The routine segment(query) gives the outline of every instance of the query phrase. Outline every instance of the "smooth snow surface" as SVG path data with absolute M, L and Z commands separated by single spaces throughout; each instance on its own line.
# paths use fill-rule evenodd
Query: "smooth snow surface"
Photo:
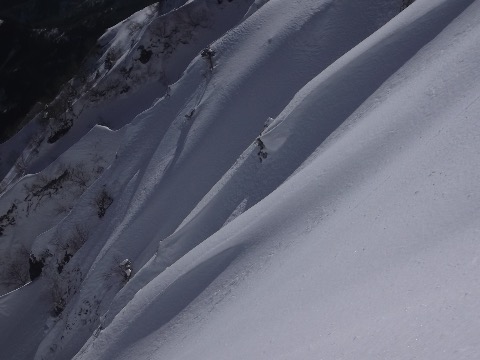
M 162 17 L 173 17 L 190 9 L 204 9 L 209 16 L 236 14 L 215 30 L 198 30 L 218 37 L 212 42 L 214 70 L 199 54 L 179 72 L 178 81 L 162 90 L 148 110 L 139 105 L 136 118 L 119 120 L 116 132 L 98 125 L 85 135 L 81 125 L 54 150 L 44 145 L 32 166 L 43 172 L 17 180 L 12 169 L 8 187 L 0 199 L 0 216 L 16 204 L 9 216 L 16 215 L 17 223 L 6 226 L 0 251 L 11 256 L 21 244 L 37 254 L 50 250 L 43 278 L 0 297 L 0 334 L 9 359 L 143 360 L 230 359 L 476 359 L 480 353 L 479 333 L 480 209 L 480 169 L 477 165 L 480 151 L 480 0 L 417 0 L 398 15 L 402 1 L 306 0 L 245 1 L 232 10 L 235 3 L 193 0 Z M 95 174 L 81 190 L 72 179 L 32 210 L 27 199 L 29 186 L 45 178 L 57 180 L 67 164 L 81 163 Z M 89 234 L 59 275 L 55 269 L 80 228 Z M 52 312 L 51 284 L 64 289 L 65 307 L 58 317 Z M 102 217 L 98 215 L 98 196 L 106 190 L 113 200 Z M 133 276 L 125 282 L 117 264 L 127 258 L 132 262 Z M 112 95 L 111 103 L 136 103 L 135 95 Z M 110 29 L 102 41 L 115 39 L 122 25 Z M 155 90 L 144 83 L 138 89 L 155 95 Z M 138 35 L 138 41 L 147 44 L 150 35 Z M 105 84 L 117 77 L 105 73 Z M 57 211 L 60 200 L 66 211 Z
M 49 294 L 44 282 L 40 281 L 34 283 L 30 283 L 19 289 L 10 293 L 0 297 L 0 331 L 2 335 L 2 358 L 7 359 L 30 359 L 34 357 L 36 348 L 37 348 L 42 338 L 48 322 L 49 312 Z

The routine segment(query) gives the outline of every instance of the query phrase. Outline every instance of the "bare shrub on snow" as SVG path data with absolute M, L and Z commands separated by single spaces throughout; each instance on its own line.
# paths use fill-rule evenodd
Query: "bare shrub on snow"
M 88 185 L 91 180 L 91 176 L 85 167 L 85 164 L 81 163 L 77 165 L 76 166 L 69 169 L 69 180 L 80 187 L 82 189 L 86 189 Z
M 67 301 L 64 295 L 64 291 L 61 284 L 62 280 L 60 275 L 56 275 L 50 278 L 52 305 L 53 303 L 52 311 L 54 316 L 58 316 L 62 313 L 65 308 Z
M 71 233 L 67 238 L 65 242 L 60 246 L 61 249 L 68 252 L 73 255 L 85 244 L 89 237 L 89 233 L 87 228 L 85 226 L 77 224 Z
M 9 287 L 18 287 L 24 285 L 30 281 L 28 266 L 29 252 L 24 245 L 22 245 L 16 249 L 7 257 L 3 259 L 2 264 L 2 269 L 0 273 L 0 282 L 5 285 Z
M 73 125 L 74 118 L 76 117 L 73 111 L 73 105 L 77 92 L 73 86 L 68 82 L 54 101 L 45 107 L 44 114 L 45 121 L 50 124 L 50 134 L 48 138 L 48 143 L 54 143 L 67 133 Z
M 26 172 L 28 164 L 27 162 L 27 158 L 25 154 L 22 154 L 17 160 L 14 165 L 16 173 L 20 175 L 24 175 Z
M 101 218 L 105 215 L 107 210 L 111 205 L 113 202 L 113 198 L 104 187 L 103 187 L 101 191 L 99 192 L 94 201 L 94 205 L 96 206 L 97 210 L 98 217 Z
M 117 61 L 121 56 L 121 51 L 117 47 L 113 46 L 107 51 L 104 62 L 104 67 L 107 71 L 111 70 Z

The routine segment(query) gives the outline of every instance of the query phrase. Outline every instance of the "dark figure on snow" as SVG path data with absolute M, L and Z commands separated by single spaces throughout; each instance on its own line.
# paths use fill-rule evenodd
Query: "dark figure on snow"
M 30 254 L 29 263 L 29 273 L 31 281 L 33 281 L 41 275 L 44 264 L 43 260 L 37 260 L 35 256 L 36 255 Z
M 122 270 L 125 282 L 126 280 L 127 282 L 130 278 L 132 274 L 132 264 L 130 260 L 128 259 L 124 259 L 119 265 L 119 266 Z
M 215 55 L 215 51 L 209 47 L 206 48 L 201 51 L 201 56 L 209 61 L 210 69 L 211 70 L 213 70 L 214 65 L 213 62 L 213 56 Z

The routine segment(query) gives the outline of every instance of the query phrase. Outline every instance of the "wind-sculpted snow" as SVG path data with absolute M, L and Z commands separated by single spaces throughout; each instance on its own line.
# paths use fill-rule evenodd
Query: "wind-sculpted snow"
M 42 313 L 27 310 L 37 320 L 27 335 L 38 334 L 44 321 L 46 330 L 21 351 L 9 344 L 10 357 L 44 359 L 337 359 L 473 359 L 480 351 L 477 339 L 480 323 L 475 315 L 479 296 L 478 191 L 480 172 L 474 164 L 480 153 L 478 120 L 480 4 L 479 0 L 418 0 L 393 19 L 401 7 L 402 1 L 268 1 L 243 2 L 225 23 L 231 29 L 209 45 L 211 49 L 196 57 L 163 95 L 113 136 L 108 168 L 87 188 L 66 217 L 31 225 L 35 234 L 32 249 L 37 253 L 58 247 L 58 234 L 82 235 L 80 224 L 88 227 L 88 237 L 57 277 L 52 260 L 41 280 L 0 298 L 0 317 L 5 313 L 5 330 L 15 313 L 34 286 L 41 287 L 38 298 L 48 294 L 50 283 L 65 290 L 61 310 L 40 299 Z M 227 9 L 238 1 L 188 1 L 184 7 L 223 5 Z M 127 257 L 132 262 L 133 276 L 127 279 L 118 264 Z M 63 159 L 85 158 L 71 149 Z M 24 329 L 18 325 L 10 335 L 12 339 Z M 116 80 L 113 74 L 105 73 L 105 83 Z M 87 136 L 76 145 L 86 150 Z M 151 39 L 141 36 L 144 49 Z M 99 202 L 99 195 L 112 201 Z M 47 322 L 45 311 L 53 312 Z M 9 206 L 0 201 L 0 210 Z
M 210 219 L 193 230 L 172 234 L 188 214 L 242 152 L 257 136 L 269 114 L 278 113 L 298 87 L 308 81 L 328 64 L 328 59 L 335 59 L 344 53 L 353 39 L 361 35 L 360 27 L 368 35 L 368 30 L 384 22 L 393 11 L 393 5 L 383 7 L 384 13 L 373 9 L 377 3 L 363 9 L 372 16 L 351 23 L 349 28 L 344 27 L 345 18 L 352 20 L 359 6 L 349 1 L 334 9 L 329 2 L 319 3 L 313 0 L 308 8 L 289 3 L 290 11 L 285 11 L 285 2 L 270 9 L 268 3 L 244 23 L 234 29 L 212 47 L 218 52 L 214 60 L 219 62 L 212 74 L 208 72 L 206 62 L 199 58 L 189 68 L 182 79 L 171 90 L 171 95 L 143 114 L 129 130 L 125 147 L 119 153 L 119 158 L 129 157 L 127 166 L 119 162 L 112 167 L 112 171 L 119 171 L 113 178 L 124 176 L 128 167 L 132 176 L 138 172 L 137 163 L 149 161 L 147 167 L 143 164 L 136 194 L 132 198 L 127 214 L 114 235 L 116 245 L 129 243 L 135 238 L 135 248 L 129 244 L 128 256 L 136 258 L 139 265 L 144 265 L 161 241 L 154 270 L 144 271 L 152 275 L 157 274 L 217 230 L 233 210 L 224 211 L 224 204 L 214 210 L 217 219 Z M 107 316 L 107 322 L 125 302 L 147 280 L 142 276 L 138 284 L 132 281 L 119 297 L 118 304 L 113 305 Z M 270 45 L 271 36 L 263 27 L 255 29 L 273 14 L 281 14 L 285 18 L 272 25 L 271 32 L 280 34 Z M 179 114 L 168 129 L 164 122 L 158 122 L 158 118 L 172 117 Z M 320 62 L 315 55 L 319 48 L 330 55 Z M 250 194 L 254 201 L 258 201 L 257 193 L 266 194 L 259 183 L 260 189 Z M 275 97 L 259 98 L 262 93 L 275 93 Z M 308 38 L 310 49 L 298 44 Z M 281 69 L 299 69 L 295 75 Z M 137 153 L 140 157 L 132 160 L 131 153 Z M 161 222 L 161 226 L 152 226 L 156 219 Z M 188 99 L 177 105 L 177 99 Z M 152 128 L 157 136 L 151 138 Z M 256 159 L 253 167 L 259 167 Z M 249 33 L 248 37 L 238 34 Z
M 464 9 L 467 3 L 456 2 L 424 10 L 422 16 L 408 20 L 400 26 L 391 24 L 380 33 L 376 34 L 328 68 L 302 89 L 280 115 L 264 130 L 259 138 L 264 147 L 263 151 L 267 157 L 263 159 L 259 154 L 260 148 L 257 142 L 251 145 L 235 164 L 186 219 L 178 231 L 164 243 L 173 245 L 176 249 L 180 249 L 180 256 L 186 252 L 185 248 L 190 249 L 219 229 L 240 206 L 244 212 L 275 189 L 305 161 L 311 153 L 325 141 L 330 134 L 334 131 L 392 75 L 419 50 L 437 35 L 439 31 Z M 158 253 L 169 251 L 161 246 Z M 436 19 L 433 26 L 425 25 Z M 397 44 L 405 44 L 401 48 Z
M 361 336 L 366 332 L 374 339 L 380 335 L 371 324 L 377 310 L 361 297 L 379 302 L 386 294 L 394 296 L 386 286 L 397 278 L 403 300 L 384 304 L 395 321 L 384 320 L 383 326 L 395 326 L 397 317 L 405 317 L 402 301 L 413 307 L 411 296 L 427 297 L 428 303 L 434 300 L 422 291 L 412 296 L 402 279 L 403 265 L 398 268 L 386 267 L 391 255 L 400 263 L 416 261 L 406 255 L 416 251 L 419 232 L 425 224 L 436 222 L 430 211 L 420 211 L 420 219 L 408 220 L 414 229 L 406 232 L 401 208 L 394 207 L 397 197 L 391 193 L 391 187 L 404 190 L 398 199 L 408 198 L 407 205 L 427 210 L 430 205 L 419 206 L 419 194 L 403 181 L 406 172 L 429 188 L 427 172 L 418 172 L 428 164 L 443 164 L 443 158 L 413 155 L 406 151 L 415 143 L 422 148 L 425 136 L 443 149 L 445 139 L 438 138 L 439 119 L 455 122 L 457 114 L 475 99 L 475 72 L 451 73 L 436 80 L 443 69 L 457 67 L 459 51 L 464 61 L 476 65 L 475 50 L 469 50 L 472 38 L 448 40 L 456 30 L 451 30 L 435 43 L 420 50 L 470 4 L 449 2 L 417 8 L 417 18 L 400 17 L 333 67 L 337 76 L 349 77 L 352 82 L 366 80 L 357 87 L 376 89 L 390 78 L 378 91 L 360 95 L 370 99 L 361 107 L 363 100 L 351 95 L 342 99 L 353 101 L 351 112 L 360 106 L 338 133 L 321 148 L 302 170 L 263 202 L 230 224 L 188 255 L 187 260 L 206 256 L 204 248 L 254 242 L 265 244 L 252 248 L 250 257 L 223 273 L 223 280 L 207 289 L 188 310 L 169 325 L 158 324 L 158 331 L 151 331 L 134 345 L 127 347 L 111 345 L 117 331 L 129 334 L 121 319 L 131 319 L 129 306 L 111 323 L 112 331 L 105 330 L 94 343 L 100 347 L 99 354 L 117 353 L 121 348 L 122 359 L 140 352 L 146 356 L 183 358 L 247 358 L 272 358 L 291 357 L 318 358 L 323 348 L 329 359 L 346 348 L 352 359 L 385 352 L 394 356 L 405 354 L 415 345 L 405 338 L 405 351 L 399 344 L 388 351 L 389 338 L 375 347 Z M 304 100 L 322 90 L 322 75 L 303 92 L 302 101 L 292 110 L 287 110 L 290 117 L 299 114 L 287 135 L 294 136 L 305 123 L 299 124 L 309 114 L 322 114 L 322 102 Z M 173 237 L 170 246 L 160 246 L 157 261 L 162 262 L 162 254 L 181 245 L 186 235 L 192 238 L 217 218 L 197 216 Z M 260 165 L 256 153 L 241 161 L 239 167 L 251 160 L 251 169 L 265 167 L 281 156 L 286 167 L 295 151 L 281 152 L 279 146 Z M 381 54 L 388 63 L 385 76 L 380 72 L 368 73 L 367 61 Z M 437 263 L 428 256 L 427 265 L 434 269 L 415 275 L 409 270 L 404 276 L 422 283 L 435 273 Z M 223 198 L 217 202 L 208 200 L 202 212 L 227 215 L 237 204 L 223 213 Z M 349 330 L 349 316 L 342 316 L 338 322 L 334 320 L 336 302 L 358 323 Z M 464 84 L 455 97 L 442 86 L 450 82 Z M 397 36 L 390 46 L 399 49 L 388 58 L 391 48 L 382 44 L 393 33 Z M 145 300 L 143 292 L 153 286 L 149 284 L 133 298 L 131 305 Z M 232 198 L 244 182 L 240 180 L 228 190 L 224 192 Z M 448 43 L 451 48 L 436 63 L 433 58 Z M 407 42 L 408 31 L 401 32 L 404 27 L 415 31 L 417 41 Z M 310 154 L 313 148 L 299 142 L 295 149 Z M 433 321 L 437 307 L 424 314 L 425 321 Z M 473 189 L 470 180 L 453 198 Z M 453 210 L 444 207 L 434 214 L 442 218 Z M 173 265 L 171 271 L 189 265 L 186 259 Z M 429 191 L 424 196 L 434 201 L 440 190 Z M 270 183 L 267 170 L 264 184 L 258 175 L 258 189 Z M 356 224 L 358 233 L 341 225 L 345 222 Z M 339 116 L 337 126 L 350 115 L 341 111 Z M 383 203 L 394 213 L 384 214 L 379 208 Z M 383 277 L 371 266 L 377 266 L 389 274 Z M 248 278 L 237 291 L 237 283 L 243 276 Z M 420 307 L 412 310 L 415 317 L 422 313 Z M 443 185 L 446 189 L 457 184 L 446 181 Z M 352 68 L 365 69 L 365 73 L 352 72 Z M 270 135 L 280 130 L 274 123 Z M 325 286 L 315 285 L 315 275 Z M 411 324 L 402 321 L 404 332 Z M 358 305 L 343 300 L 355 298 Z M 365 317 L 360 316 L 362 308 L 368 310 Z M 437 95 L 423 94 L 426 88 Z M 230 296 L 215 294 L 232 291 Z M 473 117 L 469 125 L 476 129 Z M 281 167 L 271 167 L 270 174 Z M 85 352 L 87 359 L 95 352 Z M 264 137 L 268 152 L 268 135 Z M 393 249 L 400 251 L 398 260 Z M 332 336 L 332 328 L 340 334 Z M 448 349 L 453 352 L 454 340 Z M 235 173 L 228 177 L 233 183 Z M 407 98 L 411 107 L 404 105 Z

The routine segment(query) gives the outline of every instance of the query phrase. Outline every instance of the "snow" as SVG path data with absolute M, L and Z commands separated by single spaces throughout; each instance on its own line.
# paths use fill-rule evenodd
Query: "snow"
M 212 43 L 214 70 L 201 56 L 187 56 L 167 94 L 151 88 L 157 99 L 141 105 L 135 95 L 112 95 L 111 104 L 136 104 L 127 117 L 117 123 L 116 132 L 98 125 L 85 135 L 82 129 L 64 138 L 52 161 L 38 160 L 35 166 L 46 175 L 57 174 L 61 163 L 97 165 L 94 154 L 103 153 L 104 168 L 79 196 L 68 196 L 72 188 L 60 191 L 70 205 L 69 211 L 54 218 L 42 209 L 7 229 L 6 244 L 24 243 L 37 254 L 46 248 L 58 251 L 55 234 L 70 234 L 77 224 L 88 226 L 88 238 L 57 278 L 73 290 L 60 317 L 53 317 L 48 296 L 53 276 L 50 269 L 40 280 L 0 297 L 0 334 L 31 341 L 22 346 L 10 339 L 5 348 L 10 358 L 27 359 L 321 359 L 474 359 L 480 351 L 478 340 L 479 261 L 478 224 L 480 171 L 475 165 L 480 153 L 478 114 L 480 110 L 479 66 L 480 0 L 417 0 L 399 15 L 400 1 L 273 1 L 245 2 L 231 13 Z M 27 194 L 23 184 L 40 178 L 31 174 L 14 183 L 0 197 L 0 215 Z M 114 198 L 101 220 L 92 205 L 103 188 Z M 132 277 L 125 283 L 117 265 L 127 257 L 132 263 Z M 200 9 L 218 3 L 193 0 L 164 16 L 196 6 Z M 108 43 L 118 35 L 120 24 L 104 36 Z M 263 141 L 266 158 L 259 159 L 257 137 Z M 26 327 L 23 312 L 34 322 Z M 53 158 L 49 150 L 37 158 Z M 10 244 L 0 247 L 0 252 L 8 253 Z M 114 105 L 104 112 L 115 114 Z M 105 82 L 116 78 L 106 73 Z M 46 267 L 55 270 L 53 259 Z M 148 35 L 138 39 L 148 43 Z
M 42 338 L 43 333 L 47 327 L 49 315 L 49 294 L 43 281 L 33 282 L 15 291 L 0 297 L 0 332 L 2 335 L 2 356 L 6 359 L 30 359 L 34 357 L 36 348 L 39 344 Z

